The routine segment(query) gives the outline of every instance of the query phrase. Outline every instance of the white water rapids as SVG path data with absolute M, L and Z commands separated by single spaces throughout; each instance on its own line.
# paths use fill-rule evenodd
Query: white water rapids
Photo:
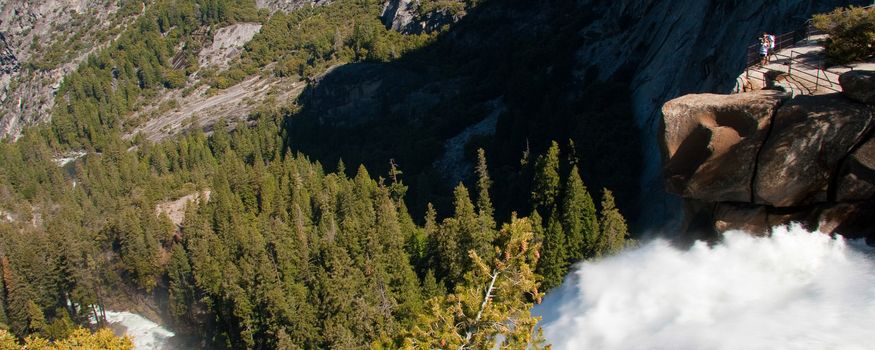
M 722 243 L 710 247 L 700 242 L 688 250 L 680 250 L 663 241 L 655 241 L 613 257 L 578 265 L 560 288 L 550 293 L 533 312 L 543 316 L 542 324 L 546 338 L 554 350 L 579 349 L 732 349 L 871 349 L 875 341 L 875 266 L 871 255 L 841 239 L 833 239 L 821 233 L 811 233 L 797 227 L 775 229 L 771 237 L 757 238 L 742 232 L 727 232 Z
M 119 312 L 106 310 L 106 319 L 108 323 L 121 326 L 125 328 L 126 334 L 132 338 L 135 350 L 161 350 L 166 349 L 166 345 L 168 339 L 174 336 L 174 333 L 147 319 L 140 315 L 128 312 Z

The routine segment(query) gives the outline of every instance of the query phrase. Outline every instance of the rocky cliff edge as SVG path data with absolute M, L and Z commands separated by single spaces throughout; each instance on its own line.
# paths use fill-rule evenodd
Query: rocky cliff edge
M 734 229 L 742 229 L 763 234 L 776 225 L 798 222 L 826 233 L 837 233 L 850 237 L 866 237 L 872 242 L 875 237 L 875 108 L 871 92 L 875 90 L 875 71 L 851 71 L 840 78 L 844 92 L 840 94 L 790 97 L 784 92 L 765 90 L 730 95 L 702 94 L 686 95 L 667 102 L 662 108 L 663 118 L 660 139 L 667 190 L 682 197 L 685 203 L 685 232 L 713 233 Z

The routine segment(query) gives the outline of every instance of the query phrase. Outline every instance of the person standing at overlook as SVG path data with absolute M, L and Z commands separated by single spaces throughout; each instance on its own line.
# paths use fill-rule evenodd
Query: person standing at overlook
M 768 62 L 768 58 L 769 52 L 773 44 L 769 34 L 764 31 L 762 35 L 759 39 L 760 43 L 759 52 L 761 59 L 760 65 L 765 66 Z

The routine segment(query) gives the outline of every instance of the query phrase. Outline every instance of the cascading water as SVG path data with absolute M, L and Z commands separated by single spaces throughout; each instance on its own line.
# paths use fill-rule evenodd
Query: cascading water
M 555 350 L 580 349 L 870 349 L 875 343 L 875 262 L 870 249 L 856 247 L 840 237 L 834 238 L 795 227 L 777 227 L 771 237 L 754 237 L 743 232 L 727 232 L 722 242 L 713 246 L 699 242 L 688 250 L 680 250 L 663 241 L 655 241 L 613 257 L 578 265 L 560 288 L 550 293 L 533 312 L 543 316 L 542 324 L 545 336 Z
M 119 312 L 106 310 L 106 319 L 109 324 L 123 326 L 125 329 L 126 334 L 132 338 L 135 350 L 165 350 L 169 348 L 168 341 L 170 338 L 174 337 L 174 333 L 147 319 L 140 315 L 128 312 Z

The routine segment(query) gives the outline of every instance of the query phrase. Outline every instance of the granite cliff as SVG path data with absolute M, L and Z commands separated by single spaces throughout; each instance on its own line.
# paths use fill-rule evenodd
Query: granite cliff
M 875 106 L 871 94 L 875 89 L 875 72 L 852 71 L 841 76 L 843 93 L 790 97 L 784 92 L 766 90 L 730 95 L 703 94 L 685 95 L 664 104 L 660 143 L 663 156 L 666 188 L 685 199 L 686 231 L 694 234 L 722 232 L 731 229 L 743 229 L 753 232 L 765 233 L 776 225 L 799 222 L 810 228 L 851 237 L 875 238 L 872 224 L 875 213 Z
M 812 14 L 850 3 L 846 1 L 673 1 L 651 0 L 647 1 L 603 1 L 553 2 L 485 1 L 468 11 L 428 49 L 399 61 L 330 71 L 301 101 L 308 126 L 301 148 L 332 165 L 342 154 L 345 161 L 364 161 L 370 169 L 384 167 L 386 155 L 371 149 L 377 135 L 365 136 L 348 126 L 367 119 L 369 127 L 391 125 L 401 134 L 418 134 L 417 142 L 399 143 L 384 154 L 398 155 L 400 150 L 415 150 L 416 157 L 397 159 L 414 174 L 440 160 L 450 140 L 493 115 L 492 101 L 504 101 L 495 130 L 484 133 L 483 147 L 493 147 L 503 154 L 493 158 L 500 167 L 512 168 L 527 147 L 539 153 L 551 139 L 575 139 L 591 185 L 616 188 L 622 204 L 641 228 L 661 228 L 674 223 L 681 204 L 664 192 L 656 137 L 662 104 L 675 97 L 692 92 L 729 93 L 745 61 L 746 48 L 762 30 L 782 32 L 797 28 Z M 386 3 L 383 21 L 388 26 L 405 33 L 424 26 L 417 16 L 416 1 L 393 0 Z M 335 149 L 320 153 L 318 142 L 328 139 L 343 140 Z M 378 162 L 356 156 L 359 152 L 380 156 Z M 419 103 L 440 97 L 440 103 Z M 458 178 L 451 169 L 449 178 Z M 360 107 L 342 109 L 338 105 Z
M 0 2 L 0 59 L 0 139 L 9 136 L 15 138 L 21 133 L 24 127 L 49 120 L 50 111 L 54 104 L 54 94 L 64 77 L 73 71 L 88 55 L 105 46 L 129 23 L 141 13 L 147 2 L 122 8 L 115 2 L 92 0 L 49 0 L 43 1 L 9 0 Z

